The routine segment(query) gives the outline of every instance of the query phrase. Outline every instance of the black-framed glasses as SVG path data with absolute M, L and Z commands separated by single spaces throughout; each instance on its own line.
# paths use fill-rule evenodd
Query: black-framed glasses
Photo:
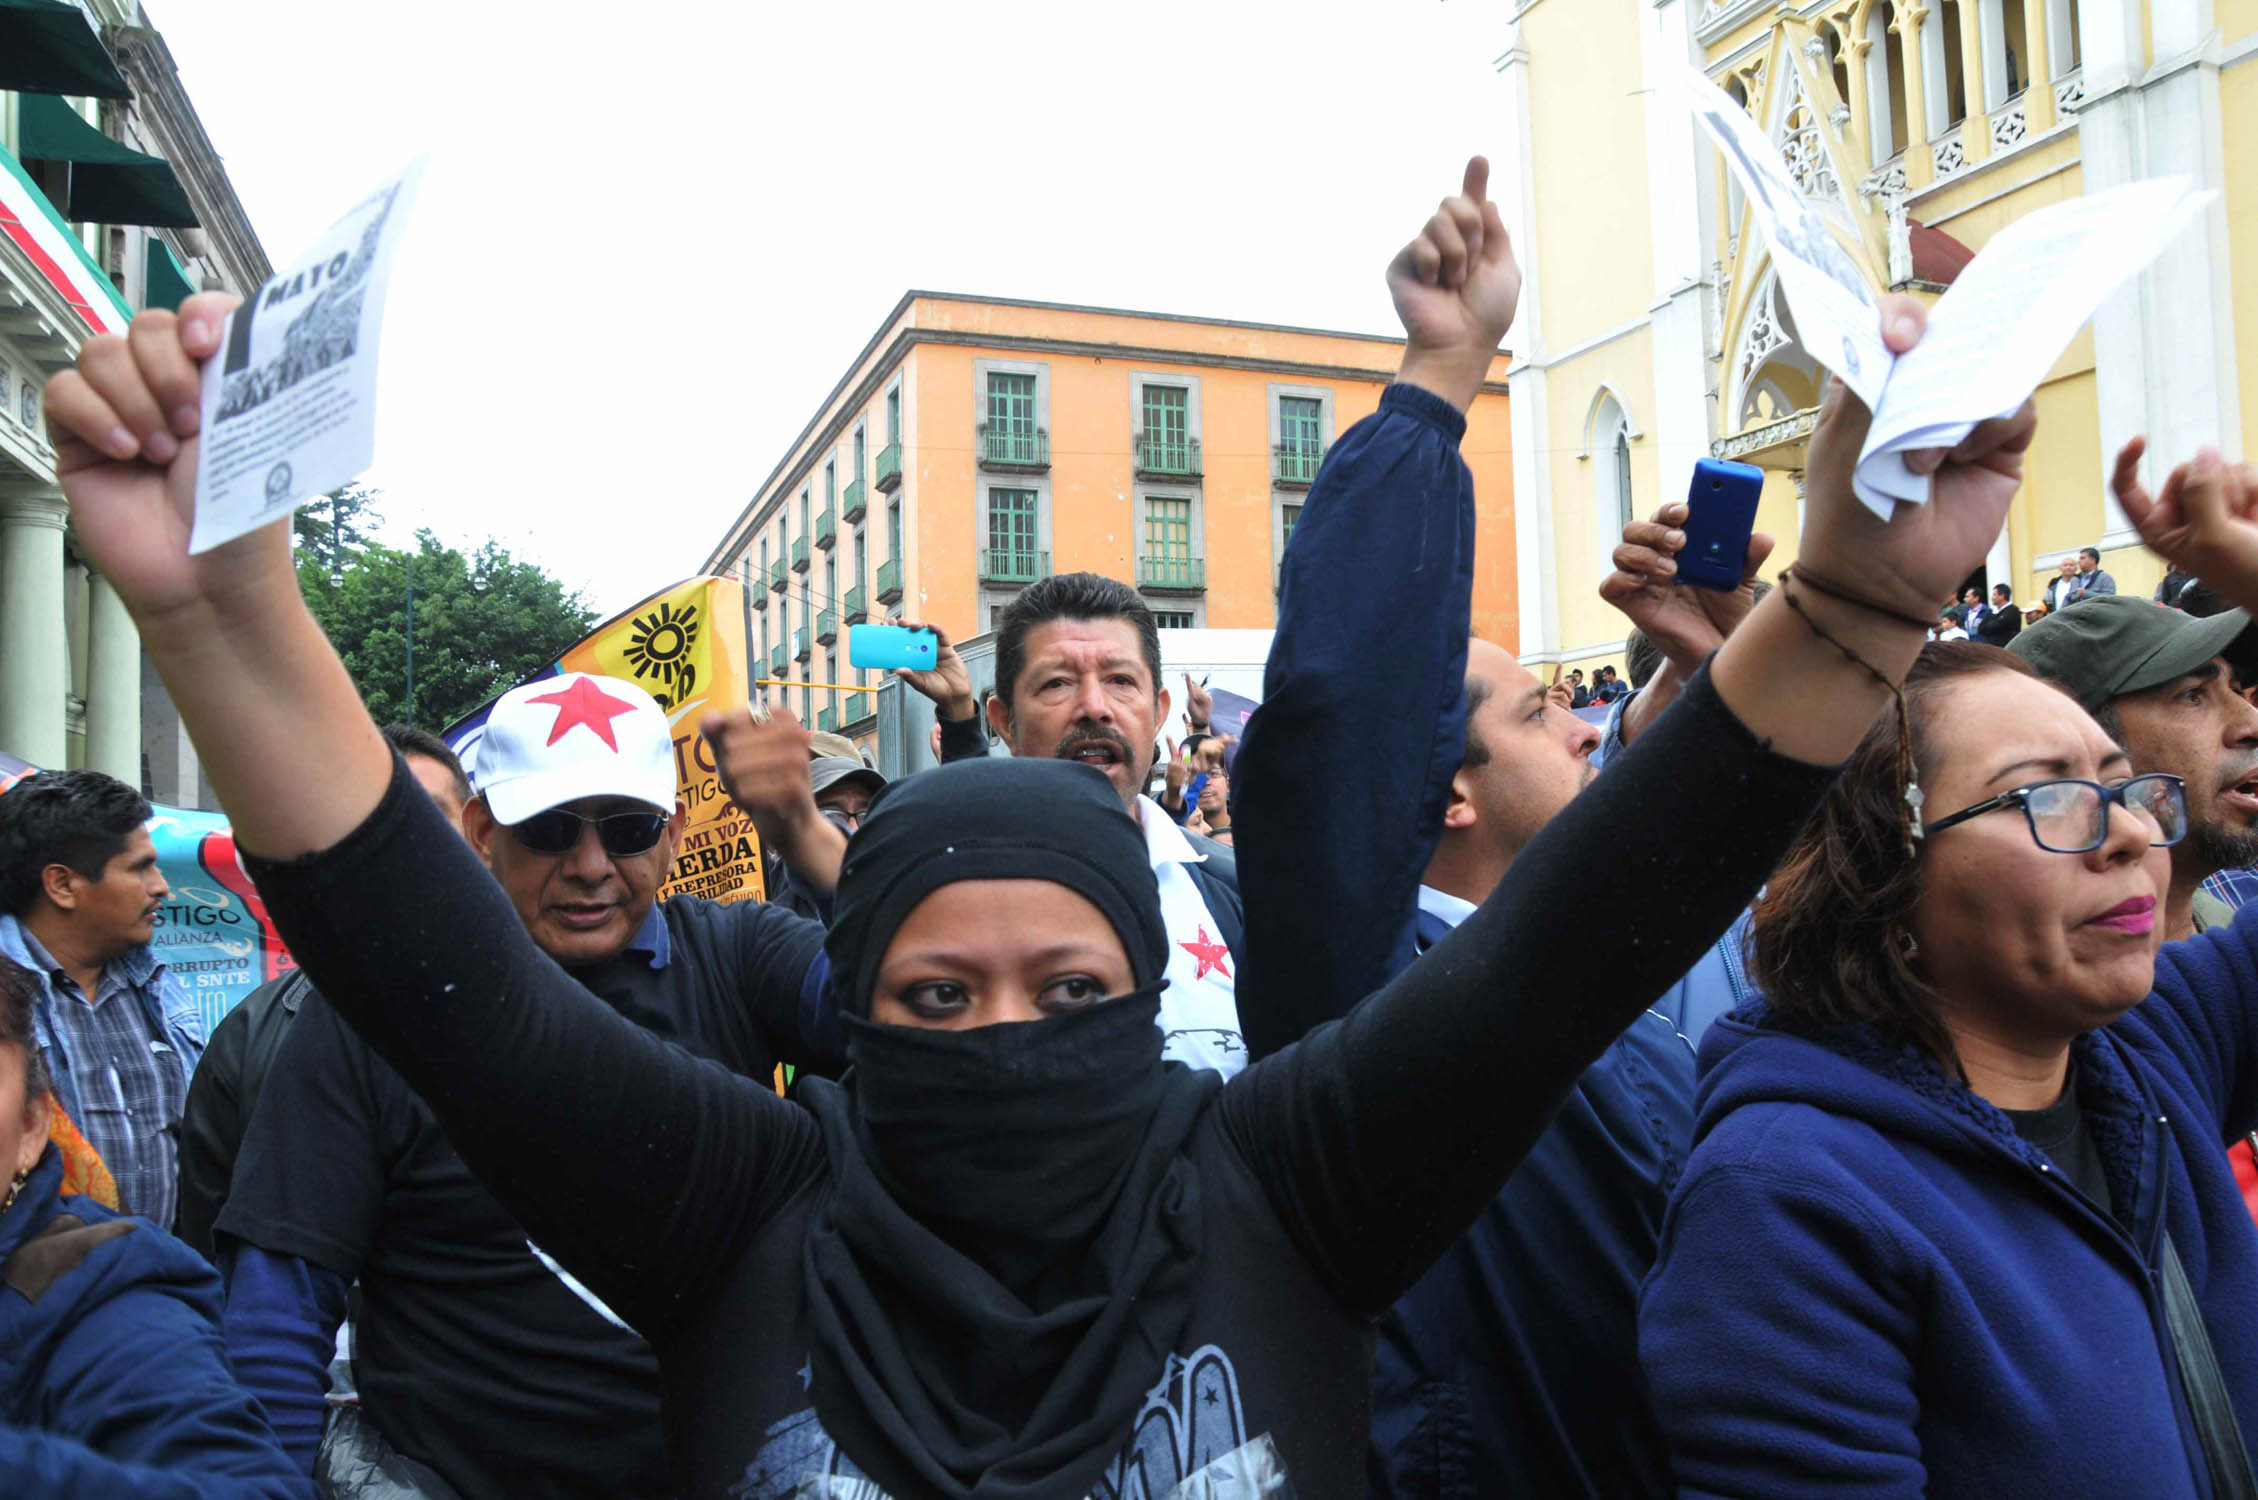
M 820 809 L 820 816 L 849 836 L 853 835 L 858 828 L 863 815 L 841 809 Z
M 656 846 L 669 823 L 668 815 L 654 811 L 622 812 L 591 818 L 564 808 L 552 808 L 509 826 L 513 838 L 532 853 L 552 856 L 566 854 L 578 845 L 585 825 L 594 824 L 603 850 L 614 858 L 641 855 Z
M 1981 815 L 2006 807 L 2020 807 L 2037 846 L 2051 852 L 2078 854 L 2098 849 L 2106 840 L 2109 808 L 2121 805 L 2156 830 L 2151 846 L 2166 847 L 2178 844 L 2189 831 L 2184 784 L 2178 776 L 2160 773 L 2138 776 L 2116 786 L 2080 779 L 2045 780 L 2017 787 L 1941 819 L 1923 824 L 1922 833 L 1929 836 Z

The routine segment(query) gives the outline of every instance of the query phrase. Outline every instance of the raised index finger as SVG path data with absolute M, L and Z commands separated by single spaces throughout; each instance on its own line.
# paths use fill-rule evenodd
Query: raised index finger
M 1462 182 L 1462 194 L 1477 204 L 1485 200 L 1490 167 L 1486 157 L 1478 154 L 1470 158 L 1466 166 Z

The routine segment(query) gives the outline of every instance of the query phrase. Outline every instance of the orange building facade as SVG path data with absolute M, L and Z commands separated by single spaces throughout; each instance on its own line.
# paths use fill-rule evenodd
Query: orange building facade
M 848 665 L 846 627 L 855 621 L 914 620 L 934 623 L 960 643 L 987 633 L 1018 590 L 1046 574 L 1089 570 L 1136 585 L 1166 628 L 1267 628 L 1274 624 L 1278 564 L 1324 452 L 1339 433 L 1372 412 L 1401 358 L 1400 339 L 1081 307 L 912 291 L 901 300 L 704 563 L 748 580 L 755 675 L 792 683 L 770 691 L 815 726 L 866 736 L 872 698 L 821 684 L 878 685 L 882 675 Z M 1518 650 L 1517 574 L 1504 355 L 1472 409 L 1462 450 L 1474 473 L 1478 512 L 1474 630 L 1509 650 Z

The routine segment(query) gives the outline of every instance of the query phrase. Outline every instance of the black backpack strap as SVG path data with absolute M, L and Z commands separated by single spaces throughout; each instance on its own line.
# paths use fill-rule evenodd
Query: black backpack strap
M 2258 1500 L 2258 1477 L 2254 1477 L 2236 1413 L 2213 1350 L 2201 1310 L 2169 1234 L 2163 1236 L 2160 1277 L 2167 1322 L 2182 1379 L 2212 1481 L 2212 1494 L 2220 1500 Z

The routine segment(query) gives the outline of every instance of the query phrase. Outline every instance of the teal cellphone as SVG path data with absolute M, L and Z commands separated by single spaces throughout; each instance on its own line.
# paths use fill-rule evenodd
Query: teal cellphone
M 858 624 L 850 625 L 848 635 L 849 664 L 855 668 L 883 670 L 895 669 L 930 670 L 937 664 L 938 638 L 933 630 L 893 625 Z

